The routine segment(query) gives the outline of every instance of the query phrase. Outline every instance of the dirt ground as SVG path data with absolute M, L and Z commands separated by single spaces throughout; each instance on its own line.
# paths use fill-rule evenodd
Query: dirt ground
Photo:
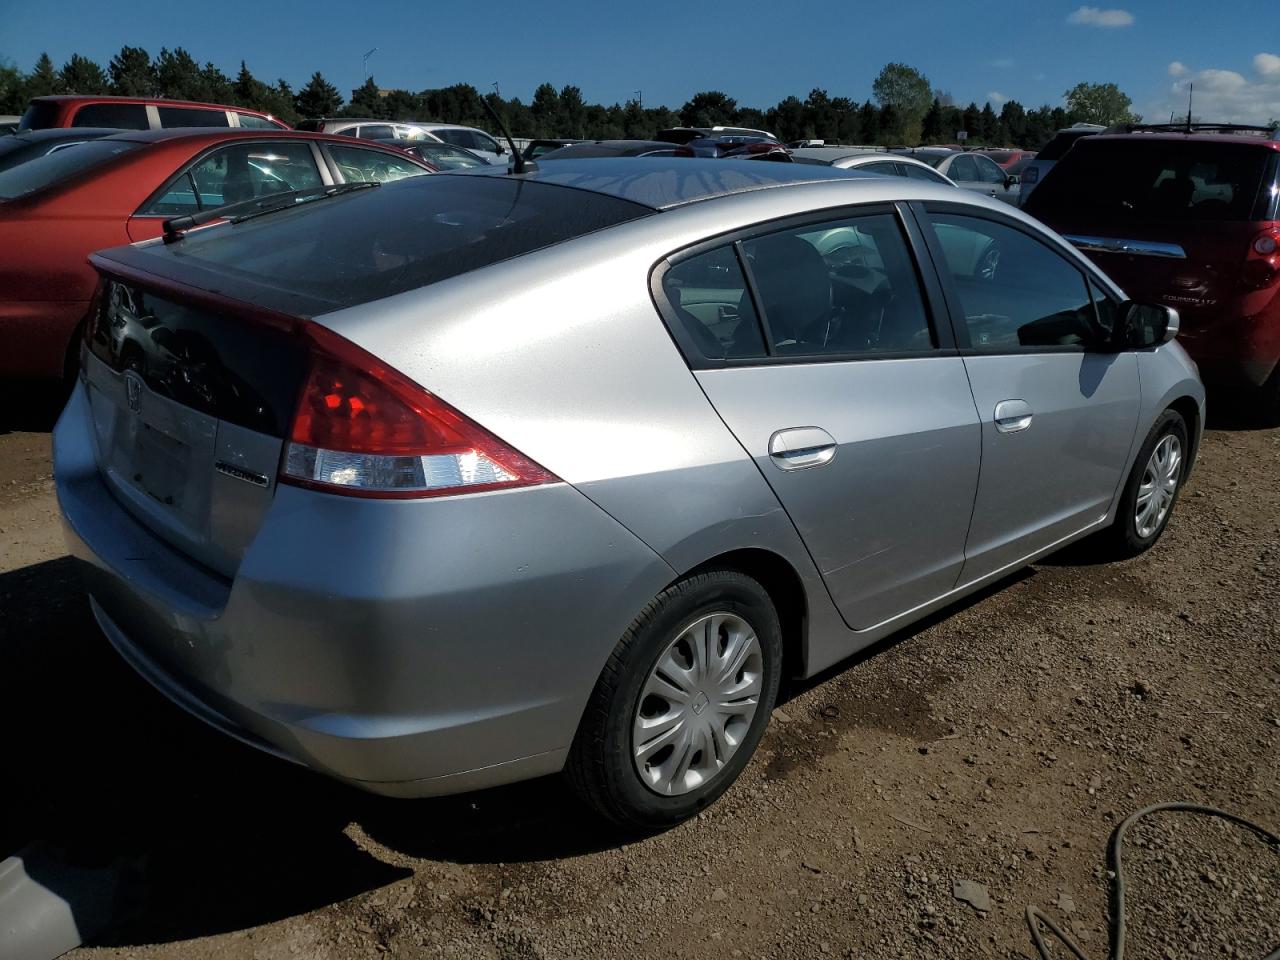
M 745 777 L 715 807 L 687 825 L 650 838 L 621 838 L 595 825 L 556 778 L 452 799 L 397 801 L 369 797 L 233 743 L 172 708 L 120 663 L 94 628 L 57 529 L 46 423 L 0 436 L 0 719 L 6 731 L 6 811 L 0 821 L 0 857 L 35 841 L 32 871 L 66 893 L 87 923 L 94 914 L 94 890 L 114 886 L 115 922 L 75 960 L 317 957 L 598 958 L 1031 957 L 1023 909 L 1034 902 L 1073 930 L 1094 959 L 1106 955 L 1106 840 L 1118 821 L 1145 804 L 1174 799 L 1214 804 L 1280 830 L 1280 432 L 1216 425 L 1164 539 L 1149 555 L 1122 564 L 1096 566 L 1069 555 L 1040 565 L 789 693 Z M 1280 943 L 1280 857 L 1239 827 L 1162 813 L 1135 828 L 1124 851 L 1130 886 L 1128 957 L 1261 957 Z M 954 896 L 962 880 L 976 906 Z

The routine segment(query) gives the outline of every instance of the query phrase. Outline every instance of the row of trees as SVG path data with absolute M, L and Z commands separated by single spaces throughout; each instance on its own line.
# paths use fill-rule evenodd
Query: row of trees
M 785 140 L 816 138 L 840 143 L 907 144 L 951 142 L 962 129 L 973 143 L 1040 147 L 1057 129 L 1078 121 L 1106 124 L 1134 120 L 1130 99 L 1113 84 L 1080 84 L 1064 94 L 1064 105 L 1027 108 L 1013 99 L 1002 104 L 998 114 L 991 104 L 960 106 L 946 93 L 935 89 L 919 70 L 897 62 L 885 66 L 872 85 L 873 98 L 862 103 L 815 88 L 803 100 L 793 95 L 766 109 L 742 106 L 722 91 L 700 91 L 680 108 L 646 107 L 636 100 L 611 105 L 587 104 L 579 87 L 539 85 L 529 103 L 491 93 L 483 94 L 516 137 L 644 138 L 667 126 L 730 125 L 769 129 Z M 153 59 L 144 48 L 125 46 L 105 67 L 77 53 L 59 68 L 43 53 L 29 74 L 0 62 L 0 113 L 20 113 L 30 97 L 58 93 L 152 96 L 238 105 L 266 112 L 293 124 L 306 117 L 345 115 L 394 120 L 426 119 L 485 127 L 492 126 L 478 90 L 469 83 L 419 91 L 381 89 L 371 77 L 347 99 L 317 71 L 296 93 L 283 78 L 271 83 L 256 78 L 243 62 L 233 78 L 209 61 L 202 65 L 183 48 L 163 49 Z

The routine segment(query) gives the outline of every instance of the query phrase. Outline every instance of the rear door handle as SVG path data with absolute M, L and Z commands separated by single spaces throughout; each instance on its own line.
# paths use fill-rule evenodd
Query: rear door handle
M 1014 433 L 1024 431 L 1032 425 L 1033 413 L 1030 406 L 1026 401 L 1019 399 L 1010 399 L 997 403 L 994 413 L 994 421 L 997 431 L 1003 433 Z
M 770 437 L 768 449 L 772 462 L 782 470 L 798 470 L 825 465 L 833 459 L 836 453 L 836 443 L 833 437 L 824 430 L 816 427 L 797 427 L 776 431 Z

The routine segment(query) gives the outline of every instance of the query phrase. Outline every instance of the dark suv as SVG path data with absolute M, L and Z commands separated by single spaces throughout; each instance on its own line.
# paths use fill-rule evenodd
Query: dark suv
M 1025 210 L 1064 235 L 1099 265 L 1134 299 L 1156 301 L 1178 309 L 1181 319 L 1180 341 L 1197 362 L 1206 383 L 1261 390 L 1268 417 L 1280 417 L 1280 144 L 1269 129 L 1221 126 L 1176 133 L 1169 128 L 1083 138 L 1061 159 L 1028 201 Z

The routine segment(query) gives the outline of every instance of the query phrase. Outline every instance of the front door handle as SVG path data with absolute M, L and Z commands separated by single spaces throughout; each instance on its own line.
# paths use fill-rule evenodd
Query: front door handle
M 772 462 L 782 470 L 797 470 L 826 465 L 835 457 L 837 445 L 833 437 L 824 430 L 816 427 L 798 427 L 776 431 L 770 437 L 768 451 Z
M 1031 407 L 1026 401 L 1019 399 L 1011 399 L 999 402 L 995 407 L 994 416 L 994 421 L 997 431 L 1003 433 L 1017 433 L 1027 429 L 1032 425 L 1033 415 Z

